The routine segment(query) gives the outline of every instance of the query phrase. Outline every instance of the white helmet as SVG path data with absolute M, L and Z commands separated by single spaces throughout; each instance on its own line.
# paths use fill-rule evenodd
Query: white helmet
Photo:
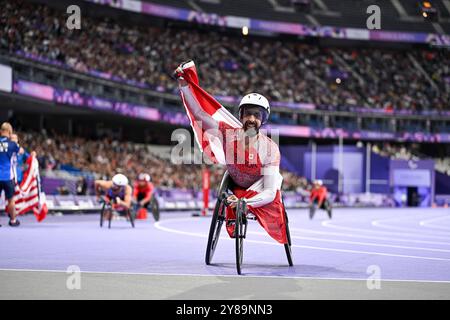
M 150 182 L 151 180 L 151 176 L 149 174 L 145 173 L 140 173 L 138 177 L 138 180 L 143 181 Z
M 113 176 L 112 181 L 114 185 L 122 187 L 128 185 L 128 179 L 125 175 L 121 174 L 117 174 Z
M 242 118 L 242 107 L 248 105 L 258 106 L 264 109 L 266 113 L 264 117 L 263 116 L 262 124 L 266 123 L 269 117 L 270 113 L 270 107 L 268 99 L 261 95 L 262 94 L 254 93 L 249 93 L 242 98 L 240 103 L 239 106 L 239 118 Z
M 314 183 L 319 185 L 322 186 L 323 185 L 323 181 L 318 179 L 314 181 Z

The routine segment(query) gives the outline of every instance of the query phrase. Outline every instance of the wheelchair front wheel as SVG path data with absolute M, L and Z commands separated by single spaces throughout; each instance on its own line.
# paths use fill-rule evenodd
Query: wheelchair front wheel
M 242 274 L 241 272 L 243 260 L 243 246 L 246 230 L 247 225 L 247 221 L 245 216 L 246 210 L 246 206 L 245 201 L 239 200 L 237 204 L 236 211 L 235 231 L 236 245 L 236 264 L 237 272 L 240 276 Z

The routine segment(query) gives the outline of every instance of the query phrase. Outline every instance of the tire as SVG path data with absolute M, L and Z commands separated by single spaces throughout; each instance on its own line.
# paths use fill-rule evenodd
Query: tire
M 108 222 L 108 226 L 109 230 L 111 227 L 111 223 L 113 214 L 112 210 L 110 210 Z
M 288 218 L 284 203 L 283 199 L 282 198 L 282 203 L 284 210 L 285 219 L 286 223 L 286 232 L 288 243 L 284 245 L 285 250 L 289 266 L 293 266 L 292 252 L 291 247 L 292 244 L 290 235 L 289 224 Z
M 244 235 L 245 221 L 244 223 L 245 205 L 240 201 L 238 201 L 236 212 L 235 232 L 236 248 L 235 246 L 236 252 L 236 264 L 237 272 L 240 276 L 242 273 L 241 271 L 243 259 L 243 249 Z
M 103 227 L 103 219 L 104 221 L 103 216 L 105 207 L 105 203 L 104 202 L 100 213 L 100 227 Z
M 152 197 L 151 204 L 151 209 L 153 217 L 156 222 L 159 221 L 160 217 L 159 205 L 157 199 L 154 197 Z
M 310 207 L 310 210 L 309 215 L 310 219 L 313 219 L 315 212 L 315 206 L 313 203 Z
M 206 265 L 210 265 L 219 239 L 222 225 L 225 219 L 224 210 L 225 212 L 225 206 L 222 201 L 218 199 L 212 216 L 211 222 L 206 251 L 205 260 Z
M 289 228 L 287 220 L 286 221 L 286 232 L 288 243 L 286 244 L 284 244 L 286 254 L 289 266 L 293 266 L 292 252 L 291 247 L 291 240 Z
M 132 210 L 128 210 L 128 214 L 132 228 L 135 228 L 135 214 Z

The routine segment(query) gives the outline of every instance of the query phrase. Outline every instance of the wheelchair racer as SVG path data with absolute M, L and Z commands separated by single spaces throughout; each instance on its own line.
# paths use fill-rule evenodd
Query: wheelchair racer
M 280 192 L 282 177 L 279 171 L 280 159 L 280 152 L 277 144 L 260 130 L 261 126 L 267 122 L 270 114 L 270 106 L 267 98 L 257 93 L 251 93 L 246 95 L 241 99 L 238 112 L 240 123 L 239 127 L 233 127 L 227 122 L 218 120 L 210 115 L 200 103 L 200 94 L 207 95 L 205 91 L 199 87 L 194 63 L 192 61 L 179 65 L 174 74 L 178 81 L 181 95 L 186 107 L 196 120 L 201 122 L 202 128 L 216 134 L 222 142 L 222 146 L 228 172 L 234 183 L 233 194 L 226 199 L 232 204 L 226 209 L 227 229 L 229 235 L 233 238 L 234 230 L 234 224 L 228 221 L 235 219 L 235 207 L 238 199 L 245 199 L 249 211 L 256 216 L 257 220 L 268 233 L 276 240 L 281 243 L 287 243 L 286 228 L 286 220 Z
M 154 193 L 155 189 L 153 184 L 151 181 L 151 176 L 147 173 L 142 173 L 138 175 L 138 178 L 135 182 L 133 188 L 133 195 L 134 209 L 136 213 L 139 208 L 144 208 L 148 211 L 152 201 L 158 201 L 154 197 Z M 159 216 L 156 216 L 155 219 L 159 221 Z M 156 206 L 158 205 L 156 202 Z
M 125 175 L 121 174 L 117 174 L 113 176 L 112 180 L 95 180 L 94 185 L 97 198 L 101 199 L 100 198 L 102 194 L 104 195 L 102 200 L 111 205 L 111 209 L 116 211 L 120 213 L 126 212 L 131 208 L 132 190 L 131 186 L 128 183 L 128 179 Z M 104 219 L 109 219 L 109 215 L 112 214 L 111 210 L 105 210 L 104 215 Z
M 326 187 L 323 184 L 322 180 L 314 180 L 312 188 L 310 194 L 310 219 L 312 219 L 315 213 L 316 207 L 327 211 L 327 213 L 330 219 L 332 218 L 332 210 L 331 205 L 327 197 L 328 192 Z

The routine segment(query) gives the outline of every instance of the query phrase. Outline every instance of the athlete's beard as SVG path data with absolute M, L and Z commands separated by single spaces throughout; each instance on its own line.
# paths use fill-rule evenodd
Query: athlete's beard
M 244 129 L 245 135 L 249 137 L 253 137 L 257 135 L 259 132 L 260 127 L 258 126 L 256 122 L 246 121 L 244 124 Z M 250 126 L 250 125 L 254 125 L 255 126 Z

